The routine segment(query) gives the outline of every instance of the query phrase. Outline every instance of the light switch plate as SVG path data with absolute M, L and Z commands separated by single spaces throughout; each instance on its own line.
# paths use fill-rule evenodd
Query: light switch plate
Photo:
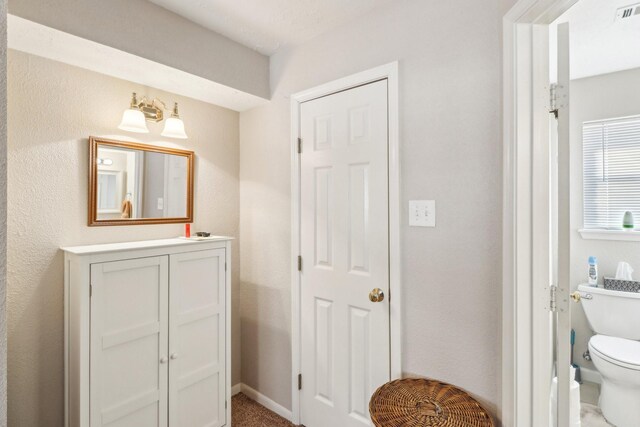
M 160 210 L 164 210 L 164 199 L 160 197 L 161 198 L 157 198 L 157 209 Z
M 409 226 L 430 227 L 436 227 L 436 208 L 434 200 L 409 200 Z

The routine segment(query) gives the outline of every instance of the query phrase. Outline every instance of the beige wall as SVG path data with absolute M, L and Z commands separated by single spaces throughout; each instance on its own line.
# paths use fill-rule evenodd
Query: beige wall
M 0 0 L 0 426 L 6 426 L 7 398 L 7 378 L 6 355 L 7 351 L 6 328 L 6 246 L 7 239 L 6 218 L 7 201 L 6 196 L 7 183 L 6 144 L 7 120 L 6 109 L 6 82 L 7 78 L 6 59 L 7 46 L 6 19 L 6 0 Z
M 22 18 L 147 59 L 151 60 L 260 97 L 268 97 L 269 91 L 268 71 L 269 59 L 260 53 L 194 23 L 147 0 L 9 0 L 9 12 Z
M 598 257 L 600 282 L 602 285 L 602 276 L 615 277 L 618 261 L 628 261 L 635 270 L 634 279 L 640 278 L 640 246 L 635 242 L 583 240 L 577 230 L 583 227 L 582 125 L 585 121 L 640 115 L 640 69 L 619 72 L 576 80 L 571 82 L 571 164 L 572 175 L 571 194 L 571 276 L 572 292 L 580 284 L 587 282 L 587 269 L 588 257 L 592 255 Z M 588 342 L 592 334 L 582 307 L 578 305 L 572 305 L 572 326 L 576 331 L 575 363 L 595 370 L 593 363 L 585 361 L 581 356 L 588 347 Z
M 319 84 L 396 60 L 400 63 L 400 111 L 402 191 L 403 357 L 403 371 L 451 382 L 468 389 L 495 411 L 499 396 L 501 344 L 502 139 L 501 134 L 501 16 L 513 2 L 453 0 L 447 1 L 400 0 L 315 39 L 293 50 L 280 52 L 271 58 L 272 104 L 240 114 L 241 161 L 241 237 L 242 381 L 282 405 L 291 409 L 290 300 L 290 95 Z M 437 228 L 409 228 L 405 220 L 409 199 L 436 199 L 438 224 Z
M 63 257 L 59 246 L 163 238 L 181 235 L 183 225 L 156 225 L 113 227 L 87 227 L 87 204 L 88 136 L 132 137 L 137 135 L 118 131 L 117 125 L 133 91 L 169 102 L 178 101 L 190 139 L 184 141 L 160 139 L 161 124 L 149 124 L 151 133 L 140 138 L 144 142 L 193 150 L 196 154 L 195 201 L 195 230 L 208 230 L 218 234 L 238 236 L 239 180 L 238 113 L 208 104 L 15 51 L 9 51 L 9 134 L 8 255 L 9 425 L 31 427 L 63 425 Z M 233 253 L 233 292 L 238 290 L 239 246 L 236 240 Z M 240 366 L 234 362 L 234 383 L 239 378 Z M 234 323 L 234 337 L 239 337 L 239 321 Z M 232 348 L 237 359 L 239 348 L 237 339 Z M 235 313 L 239 312 L 236 298 L 233 307 Z

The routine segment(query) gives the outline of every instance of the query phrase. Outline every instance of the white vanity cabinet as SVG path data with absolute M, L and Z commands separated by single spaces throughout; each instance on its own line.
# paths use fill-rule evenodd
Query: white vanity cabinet
M 230 384 L 230 238 L 219 237 L 201 241 L 175 239 L 62 248 L 65 253 L 65 365 L 66 427 L 219 427 L 231 425 Z

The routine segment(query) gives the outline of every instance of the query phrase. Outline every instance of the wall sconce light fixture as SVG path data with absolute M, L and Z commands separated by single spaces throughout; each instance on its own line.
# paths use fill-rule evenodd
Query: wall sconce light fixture
M 122 120 L 118 128 L 127 131 L 139 133 L 149 133 L 146 123 L 146 121 L 159 122 L 164 119 L 164 111 L 167 110 L 165 103 L 156 98 L 151 101 L 144 97 L 138 102 L 136 93 L 133 93 L 129 109 L 125 110 L 123 114 Z M 178 104 L 175 103 L 170 117 L 166 119 L 164 129 L 161 135 L 165 137 L 184 139 L 188 138 L 185 132 L 183 121 L 180 118 L 178 111 Z
M 175 102 L 174 107 L 170 117 L 166 119 L 164 129 L 161 135 L 165 137 L 183 139 L 187 138 L 184 127 L 184 123 L 180 118 L 178 112 L 178 104 Z
M 133 93 L 131 101 L 130 108 L 124 111 L 121 123 L 118 128 L 126 131 L 138 133 L 149 133 L 145 120 L 145 115 L 140 108 L 136 97 L 136 93 Z

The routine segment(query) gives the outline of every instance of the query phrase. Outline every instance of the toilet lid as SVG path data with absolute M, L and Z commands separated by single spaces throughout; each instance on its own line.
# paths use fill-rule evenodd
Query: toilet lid
M 625 365 L 631 365 L 636 369 L 640 370 L 640 341 L 635 341 L 622 338 L 613 337 L 602 335 L 596 335 L 591 338 L 589 343 L 591 347 L 603 356 L 608 359 L 613 363 L 618 362 Z

